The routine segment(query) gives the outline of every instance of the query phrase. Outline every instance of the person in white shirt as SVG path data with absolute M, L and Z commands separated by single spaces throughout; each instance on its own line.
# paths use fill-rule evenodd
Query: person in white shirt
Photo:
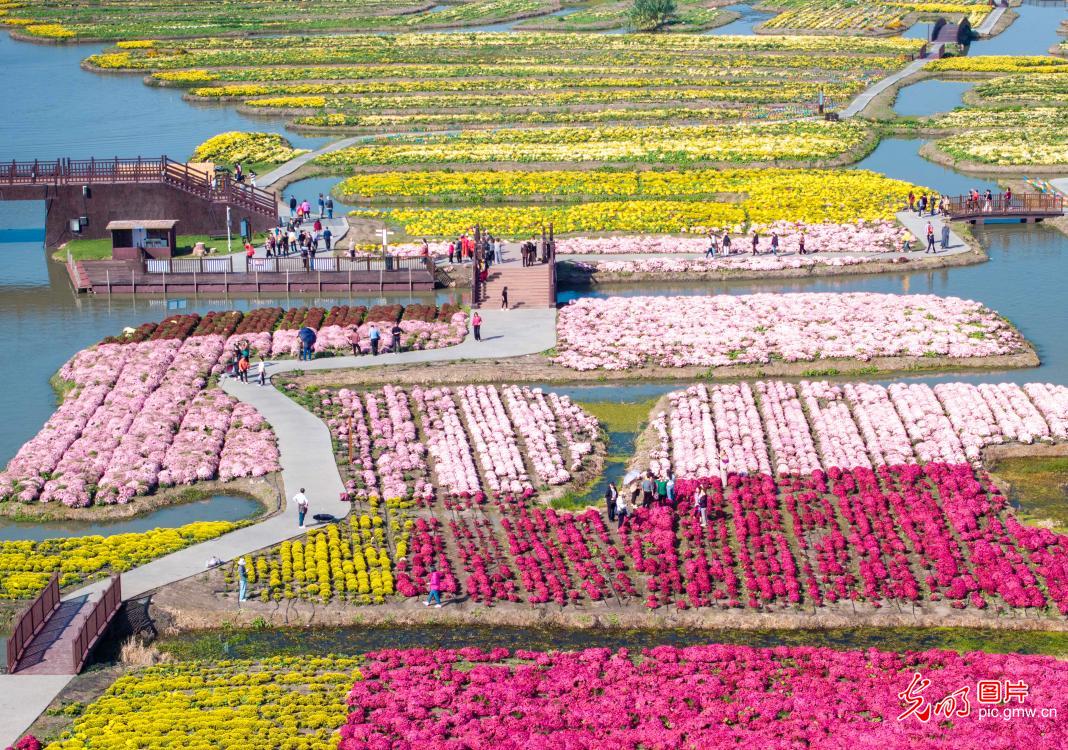
M 298 493 L 294 496 L 293 500 L 297 508 L 298 516 L 298 520 L 300 528 L 305 528 L 305 519 L 309 505 L 309 501 L 305 494 L 305 489 L 302 487 Z
M 257 365 L 257 369 L 256 374 L 257 380 L 260 386 L 265 386 L 265 380 L 266 364 L 265 359 L 262 355 L 259 362 Z

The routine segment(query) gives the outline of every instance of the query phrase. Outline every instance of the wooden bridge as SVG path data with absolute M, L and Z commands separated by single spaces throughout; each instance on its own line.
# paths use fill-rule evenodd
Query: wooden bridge
M 0 200 L 43 200 L 47 203 L 46 244 L 53 247 L 70 239 L 106 237 L 105 227 L 110 220 L 147 219 L 172 219 L 178 221 L 180 232 L 187 234 L 212 234 L 225 231 L 226 209 L 231 209 L 235 220 L 246 218 L 254 231 L 262 231 L 276 224 L 278 217 L 277 198 L 274 193 L 235 180 L 227 173 L 215 173 L 161 156 L 157 158 L 70 159 L 0 162 Z
M 996 194 L 989 200 L 982 194 L 976 199 L 966 196 L 951 197 L 944 207 L 950 219 L 959 220 L 982 225 L 986 220 L 997 219 L 1014 219 L 1025 223 L 1041 221 L 1046 218 L 1058 217 L 1064 215 L 1064 197 L 1056 194 L 1027 193 L 1023 194 Z
M 79 674 L 90 653 L 114 617 L 122 602 L 120 577 L 116 575 L 98 598 L 84 596 L 62 601 L 59 586 L 59 574 L 55 572 L 45 588 L 17 620 L 7 644 L 7 671 L 12 674 Z

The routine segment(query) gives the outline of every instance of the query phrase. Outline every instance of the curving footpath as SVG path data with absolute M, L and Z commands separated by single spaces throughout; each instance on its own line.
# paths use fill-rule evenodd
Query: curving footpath
M 220 385 L 227 393 L 255 407 L 271 425 L 277 437 L 285 499 L 304 487 L 310 501 L 309 515 L 326 511 L 338 517 L 346 516 L 351 506 L 337 502 L 344 488 L 334 456 L 329 430 L 320 419 L 274 388 L 225 380 Z M 483 342 L 475 342 L 470 334 L 460 345 L 443 349 L 356 357 L 335 357 L 303 362 L 288 360 L 268 364 L 271 375 L 298 370 L 325 370 L 413 363 L 500 358 L 539 353 L 556 346 L 556 309 L 505 310 L 483 310 Z M 160 587 L 203 572 L 206 560 L 214 556 L 226 561 L 301 535 L 294 513 L 288 512 L 288 500 L 283 501 L 282 511 L 273 516 L 220 537 L 181 550 L 121 574 L 123 600 L 134 599 Z M 0 748 L 13 744 L 71 681 L 72 675 L 5 675 L 0 675 Z M 107 584 L 105 579 L 64 595 L 64 601 L 81 596 L 97 596 Z

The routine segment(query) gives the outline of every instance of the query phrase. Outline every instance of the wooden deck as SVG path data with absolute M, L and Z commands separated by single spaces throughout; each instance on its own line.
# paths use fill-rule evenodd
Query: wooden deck
M 68 270 L 75 290 L 107 295 L 128 295 L 137 294 L 156 295 L 212 293 L 276 293 L 363 292 L 426 292 L 435 289 L 435 276 L 429 269 L 412 267 L 395 270 L 283 271 L 146 273 L 140 264 L 123 261 L 78 261 Z

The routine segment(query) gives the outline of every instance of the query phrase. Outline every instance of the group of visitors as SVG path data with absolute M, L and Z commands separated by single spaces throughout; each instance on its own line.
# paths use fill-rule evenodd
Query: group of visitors
M 242 382 L 248 383 L 252 364 L 253 355 L 248 341 L 240 341 L 233 346 L 228 363 L 224 371 L 224 376 L 234 378 Z M 256 365 L 252 376 L 261 386 L 265 385 L 266 360 L 264 355 L 260 355 L 259 361 Z
M 538 262 L 538 242 L 536 236 L 531 239 L 521 244 L 520 248 L 522 264 L 525 267 L 536 265 Z M 545 262 L 544 257 L 541 262 Z
M 915 213 L 919 216 L 926 214 L 930 216 L 941 215 L 945 216 L 948 212 L 949 198 L 944 195 L 935 195 L 921 194 L 918 198 L 914 192 L 910 191 L 908 195 L 908 210 Z
M 617 528 L 622 529 L 632 517 L 636 508 L 650 508 L 656 506 L 674 508 L 680 511 L 685 511 L 680 505 L 680 499 L 676 494 L 676 477 L 670 470 L 657 472 L 652 470 L 647 470 L 630 481 L 621 489 L 617 483 L 609 483 L 605 493 L 605 499 L 608 521 L 617 523 Z M 706 527 L 709 516 L 709 496 L 705 487 L 697 486 L 689 502 L 689 510 L 700 520 L 702 527 Z M 731 471 L 731 465 L 727 454 L 720 452 L 719 478 L 721 486 L 726 487 L 728 475 Z
M 298 202 L 294 195 L 289 197 L 290 219 L 298 220 L 298 225 L 302 222 L 311 219 L 312 207 L 309 201 L 305 200 Z M 333 219 L 334 204 L 331 196 L 327 195 L 324 199 L 324 194 L 320 193 L 318 197 L 318 219 Z
M 402 349 L 403 330 L 398 322 L 394 322 L 390 332 L 391 339 L 389 348 L 382 349 L 382 333 L 376 323 L 371 324 L 368 332 L 369 352 L 372 356 L 376 356 L 380 353 L 400 353 Z M 350 326 L 349 339 L 354 357 L 367 353 L 362 349 L 361 338 L 357 326 Z
M 485 259 L 487 265 L 494 263 L 503 263 L 505 240 L 489 234 L 479 240 L 475 240 L 475 233 L 473 229 L 463 233 L 459 238 L 450 242 L 447 248 L 449 263 L 455 263 L 460 264 L 475 261 L 478 256 Z M 423 245 L 425 250 L 424 257 L 429 255 L 429 246 L 424 238 Z
M 705 254 L 705 258 L 713 258 L 719 255 L 725 257 L 733 254 L 744 255 L 746 251 L 742 250 L 732 254 L 732 241 L 729 231 L 724 231 L 721 237 L 714 231 L 708 232 L 709 244 Z M 780 239 L 777 231 L 772 230 L 766 251 L 761 251 L 761 236 L 757 230 L 753 230 L 751 234 L 751 252 L 754 256 L 769 253 L 776 256 L 779 254 Z M 799 239 L 799 253 L 805 255 L 816 250 L 806 250 L 804 233 L 802 232 Z
M 984 213 L 992 213 L 994 205 L 994 196 L 991 189 L 987 189 L 983 194 L 977 189 L 970 190 L 966 199 L 966 209 L 970 211 L 980 210 Z M 1011 207 L 1013 194 L 1011 188 L 1007 188 L 1001 197 L 1005 207 Z

